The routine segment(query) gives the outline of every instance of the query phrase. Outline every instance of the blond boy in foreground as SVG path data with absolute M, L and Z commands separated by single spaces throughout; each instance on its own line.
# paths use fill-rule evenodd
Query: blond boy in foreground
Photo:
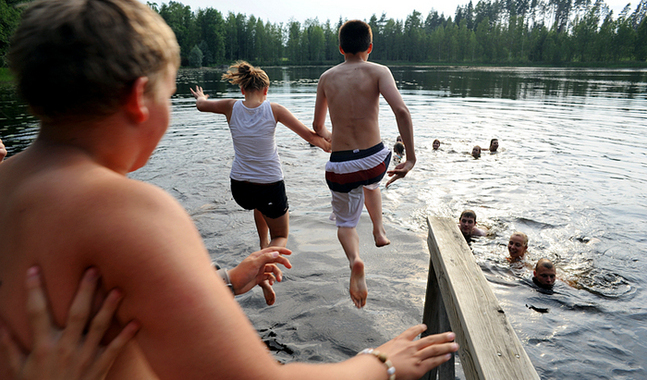
M 387 173 L 392 177 L 386 186 L 403 177 L 412 169 L 416 161 L 413 137 L 413 129 L 410 114 L 398 90 L 394 79 L 388 67 L 368 62 L 368 57 L 373 48 L 371 27 L 363 21 L 351 20 L 342 25 L 339 32 L 340 52 L 344 55 L 345 61 L 322 74 L 318 83 L 313 128 L 320 136 L 331 140 L 333 153 L 326 167 L 326 179 L 332 194 L 332 205 L 338 229 L 338 237 L 351 266 L 350 289 L 351 298 L 358 308 L 365 306 L 368 293 L 364 273 L 364 264 L 359 255 L 359 239 L 356 229 L 364 203 L 373 224 L 373 233 L 376 246 L 381 247 L 389 244 L 382 221 L 382 203 L 379 183 L 386 172 L 391 156 L 390 150 L 382 145 L 378 119 L 380 94 L 387 101 L 396 117 L 397 126 L 407 153 L 406 160 Z M 326 112 L 329 111 L 332 125 L 332 134 L 325 126 Z
M 35 347 L 26 316 L 24 274 L 33 265 L 39 265 L 55 324 L 61 327 L 67 318 L 77 286 L 87 267 L 94 267 L 101 274 L 100 297 L 115 287 L 124 295 L 112 326 L 114 331 L 134 319 L 141 327 L 136 337 L 115 360 L 106 380 L 170 379 L 267 379 L 352 380 L 389 379 L 414 380 L 450 357 L 457 349 L 452 332 L 413 340 L 426 328 L 419 324 L 377 348 L 384 356 L 373 354 L 359 355 L 341 363 L 312 365 L 293 363 L 281 365 L 273 359 L 220 277 L 213 270 L 208 253 L 189 215 L 174 198 L 155 186 L 130 179 L 125 174 L 144 166 L 169 125 L 170 109 L 180 51 L 172 31 L 155 12 L 137 0 L 48 0 L 31 2 L 15 35 L 9 58 L 22 95 L 40 121 L 41 131 L 31 147 L 0 164 L 0 318 L 23 351 L 29 352 Z M 288 261 L 278 254 L 290 253 L 284 247 L 259 251 L 260 255 L 284 264 Z M 10 379 L 10 364 L 0 357 L 0 379 Z M 230 271 L 231 284 L 239 283 L 239 271 Z M 262 271 L 251 284 L 273 276 Z M 114 336 L 108 329 L 107 342 Z

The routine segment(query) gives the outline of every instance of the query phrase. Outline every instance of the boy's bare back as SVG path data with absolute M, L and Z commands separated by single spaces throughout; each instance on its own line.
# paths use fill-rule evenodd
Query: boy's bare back
M 329 111 L 332 125 L 332 151 L 338 151 L 369 148 L 381 142 L 378 118 L 379 112 L 379 97 L 381 93 L 394 111 L 408 112 L 399 93 L 390 70 L 385 66 L 369 62 L 362 58 L 361 53 L 330 69 L 321 76 L 318 89 L 315 113 L 315 123 L 325 120 L 326 105 Z

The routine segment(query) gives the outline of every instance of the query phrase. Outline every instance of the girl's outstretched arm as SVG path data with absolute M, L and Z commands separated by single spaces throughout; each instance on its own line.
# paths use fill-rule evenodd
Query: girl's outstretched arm
M 330 141 L 325 139 L 312 130 L 308 128 L 299 120 L 285 107 L 276 103 L 271 103 L 273 112 L 277 122 L 280 122 L 296 133 L 306 141 L 319 147 L 326 152 L 331 152 L 331 146 Z
M 196 99 L 196 106 L 199 111 L 204 112 L 209 112 L 226 115 L 228 121 L 229 121 L 232 113 L 233 106 L 237 99 L 228 99 L 208 100 L 209 95 L 204 93 L 203 89 L 197 85 L 194 91 L 191 87 L 190 90 L 191 92 Z

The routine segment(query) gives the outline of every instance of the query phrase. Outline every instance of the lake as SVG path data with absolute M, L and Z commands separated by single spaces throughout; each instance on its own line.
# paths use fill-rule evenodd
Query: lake
M 311 147 L 283 125 L 277 128 L 277 141 L 285 175 L 291 215 L 290 247 L 294 269 L 287 271 L 284 283 L 275 285 L 279 299 L 274 306 L 266 307 L 259 289 L 237 298 L 266 343 L 281 362 L 342 360 L 369 346 L 377 346 L 422 319 L 429 256 L 426 248 L 427 216 L 456 217 L 466 208 L 476 211 L 478 224 L 490 232 L 471 243 L 472 251 L 542 379 L 647 379 L 647 297 L 645 293 L 647 264 L 647 70 L 569 69 L 560 68 L 398 67 L 391 69 L 412 115 L 418 163 L 408 176 L 381 192 L 387 233 L 395 239 L 391 246 L 378 249 L 372 245 L 367 214 L 360 223 L 361 253 L 366 262 L 369 297 L 366 309 L 355 310 L 348 295 L 348 263 L 336 238 L 334 223 L 329 221 L 330 195 L 322 175 L 328 154 Z M 221 72 L 209 69 L 186 69 L 179 72 L 171 126 L 147 165 L 130 176 L 160 186 L 177 198 L 193 217 L 214 260 L 232 266 L 258 247 L 251 213 L 240 209 L 230 196 L 228 175 L 234 153 L 225 117 L 197 112 L 189 87 L 200 84 L 211 97 L 241 97 L 238 89 L 220 81 Z M 266 68 L 272 81 L 268 98 L 287 107 L 307 125 L 311 127 L 317 80 L 326 67 Z M 0 136 L 12 155 L 25 148 L 36 134 L 36 122 L 7 86 L 0 88 Z M 559 278 L 552 295 L 541 292 L 532 286 L 530 266 L 543 256 L 554 260 Z M 517 229 L 530 236 L 526 265 L 512 266 L 505 260 L 508 236 Z M 384 142 L 392 147 L 398 133 L 395 120 L 387 104 L 381 100 L 380 121 Z M 491 138 L 499 138 L 499 153 L 485 153 L 477 161 L 469 155 L 473 146 L 487 147 Z M 439 151 L 431 150 L 434 138 L 442 141 Z M 541 314 L 530 307 L 549 309 Z

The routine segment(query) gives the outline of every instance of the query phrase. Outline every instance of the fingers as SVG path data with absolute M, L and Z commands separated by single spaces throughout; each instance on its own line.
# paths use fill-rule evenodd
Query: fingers
M 198 98 L 201 96 L 203 96 L 208 99 L 209 95 L 205 95 L 202 88 L 200 86 L 196 86 L 196 90 L 193 90 L 191 87 L 190 90 L 191 92 L 194 97 Z
M 454 342 L 455 336 L 454 332 L 449 332 L 445 333 L 432 335 L 423 338 L 415 342 L 418 350 L 416 356 L 420 358 L 422 364 L 426 366 L 430 369 L 435 367 L 447 361 L 451 358 L 452 353 L 457 352 L 459 348 L 458 344 Z
M 406 330 L 397 337 L 395 338 L 398 339 L 406 339 L 411 341 L 427 329 L 427 326 L 423 324 L 419 324 L 411 327 Z
M 445 332 L 447 333 L 436 334 L 427 336 L 416 341 L 416 345 L 417 349 L 422 349 L 429 346 L 453 342 L 455 338 L 455 333 L 451 332 Z
M 122 292 L 116 289 L 110 292 L 104 301 L 98 313 L 93 318 L 84 343 L 84 348 L 87 351 L 92 351 L 92 348 L 97 347 L 111 323 L 118 306 L 122 298 Z M 68 324 L 68 329 L 71 327 Z
M 274 264 L 267 264 L 264 271 L 266 276 L 271 276 L 280 283 L 282 280 L 282 272 L 279 267 Z
M 423 372 L 425 373 L 429 371 L 434 368 L 435 368 L 451 359 L 452 353 L 456 351 L 452 351 L 447 353 L 441 355 L 433 356 L 428 357 L 424 359 L 421 359 L 420 364 L 421 367 L 424 368 Z M 446 345 L 449 346 L 455 345 L 457 351 L 457 344 L 454 343 Z
M 12 338 L 8 330 L 5 326 L 0 324 L 0 349 L 9 360 L 9 363 L 12 374 L 15 378 L 19 374 L 24 360 L 25 358 L 17 344 Z
M 281 282 L 282 280 L 282 272 L 279 268 L 272 264 L 267 264 L 262 275 L 262 280 L 268 280 L 270 283 L 270 285 L 273 285 L 275 281 Z
M 270 247 L 257 252 L 256 259 L 264 260 L 262 261 L 266 264 L 275 263 L 281 264 L 287 268 L 292 268 L 292 266 L 288 259 L 282 255 L 290 255 L 291 251 L 287 249 L 278 247 Z
M 70 308 L 66 325 L 61 341 L 66 346 L 71 347 L 73 342 L 77 342 L 82 334 L 91 312 L 91 308 L 99 276 L 98 272 L 96 268 L 89 268 L 84 274 L 74 299 Z
M 430 369 L 434 368 L 450 359 L 453 353 L 457 352 L 459 348 L 459 344 L 453 342 L 451 343 L 434 344 L 419 351 L 417 355 L 421 358 L 421 364 L 426 365 Z
M 98 375 L 92 378 L 104 378 L 115 359 L 129 341 L 130 342 L 141 327 L 139 323 L 135 321 L 131 321 L 119 334 L 118 336 L 111 341 L 100 356 L 95 362 L 92 369 L 93 372 Z
M 254 253 L 260 254 L 259 255 L 267 253 L 274 251 L 278 252 L 281 255 L 291 255 L 292 251 L 286 248 L 273 246 L 274 247 L 268 247 Z
M 27 294 L 27 302 L 26 309 L 29 322 L 32 327 L 34 339 L 34 347 L 39 347 L 39 343 L 43 343 L 49 337 L 50 329 L 52 325 L 49 312 L 47 308 L 47 299 L 42 288 L 39 268 L 34 266 L 28 269 L 26 282 Z
M 403 177 L 399 175 L 396 175 L 394 176 L 392 175 L 396 173 L 389 174 L 392 176 L 389 180 L 386 184 L 385 187 L 388 188 L 392 183 L 401 178 Z

